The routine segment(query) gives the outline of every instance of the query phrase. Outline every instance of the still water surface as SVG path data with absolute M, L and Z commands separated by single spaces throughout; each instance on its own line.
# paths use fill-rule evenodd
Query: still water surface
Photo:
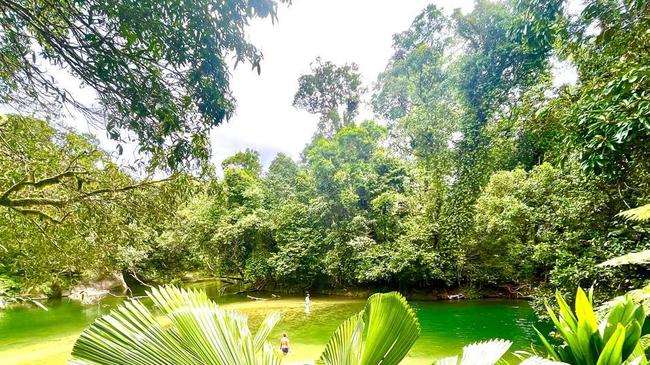
M 512 340 L 514 344 L 512 350 L 528 349 L 530 343 L 535 341 L 534 325 L 546 328 L 545 324 L 539 323 L 532 309 L 526 301 L 501 300 L 466 300 L 462 301 L 410 302 L 416 311 L 421 327 L 421 336 L 402 364 L 431 364 L 433 359 L 460 352 L 464 344 L 497 337 Z M 98 305 L 86 306 L 67 300 L 48 303 L 49 312 L 34 308 L 21 308 L 0 312 L 0 365 L 62 365 L 66 363 L 71 349 L 78 334 L 98 316 L 107 312 L 122 300 L 117 298 L 108 298 Z M 282 318 L 268 339 L 274 342 L 286 331 L 291 341 L 292 349 L 284 363 L 299 362 L 317 358 L 331 334 L 342 321 L 363 308 L 365 300 L 343 297 L 314 295 L 309 317 L 305 316 L 303 298 L 290 296 L 270 299 L 266 301 L 253 301 L 241 295 L 218 296 L 216 285 L 203 283 L 194 285 L 203 288 L 218 302 L 229 308 L 240 310 L 249 316 L 249 324 L 254 332 L 265 315 L 271 311 L 281 311 Z

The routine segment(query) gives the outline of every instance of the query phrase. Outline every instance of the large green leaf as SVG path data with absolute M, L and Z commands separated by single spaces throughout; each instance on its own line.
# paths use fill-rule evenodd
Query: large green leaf
M 622 349 L 622 357 L 625 361 L 633 352 L 639 343 L 642 329 L 637 321 L 631 321 L 625 328 L 625 334 L 624 343 Z
M 363 330 L 364 324 L 361 313 L 357 313 L 346 320 L 339 326 L 327 344 L 318 362 L 319 364 L 338 365 L 352 365 L 360 363 L 363 346 Z
M 139 301 L 127 302 L 94 322 L 90 327 L 83 332 L 73 348 L 71 364 L 84 365 L 246 365 L 277 365 L 281 360 L 276 350 L 268 344 L 258 348 L 247 324 L 247 317 L 236 312 L 224 310 L 211 301 L 204 292 L 180 289 L 173 287 L 152 288 L 147 294 L 154 304 L 162 313 L 162 318 L 157 318 Z M 277 315 L 272 315 L 265 320 L 263 327 L 258 333 L 261 341 L 277 321 Z
M 586 321 L 591 329 L 592 328 L 594 332 L 598 328 L 597 320 L 596 316 L 593 310 L 592 305 L 586 294 L 582 288 L 578 288 L 576 298 L 575 306 L 575 310 L 578 321 Z
M 625 338 L 625 328 L 620 324 L 618 324 L 616 329 L 605 346 L 598 360 L 596 365 L 619 365 L 623 362 L 622 354 L 622 350 Z
M 363 311 L 356 315 L 351 317 L 338 328 L 330 339 L 325 349 L 318 362 L 327 365 L 397 365 L 406 355 L 419 336 L 420 330 L 417 318 L 403 296 L 395 292 L 381 294 L 374 294 L 369 298 Z
M 650 263 L 650 250 L 642 250 L 644 251 L 635 252 L 616 257 L 601 263 L 597 265 L 601 267 L 608 266 L 636 265 L 642 265 Z
M 360 365 L 373 365 L 377 364 L 388 365 L 396 365 L 404 358 L 419 336 L 420 332 L 419 323 L 415 314 L 401 294 L 394 292 L 383 294 L 375 294 L 370 297 L 363 312 L 363 320 L 365 324 L 364 333 L 364 351 Z
M 571 331 L 575 332 L 577 328 L 577 319 L 570 307 L 566 302 L 559 291 L 556 291 L 556 300 L 558 304 L 560 310 L 560 314 L 561 318 Z
M 533 327 L 534 331 L 537 333 L 538 337 L 549 354 L 550 357 L 555 360 L 562 360 L 563 358 L 557 353 L 555 349 L 549 342 L 543 334 L 535 327 Z

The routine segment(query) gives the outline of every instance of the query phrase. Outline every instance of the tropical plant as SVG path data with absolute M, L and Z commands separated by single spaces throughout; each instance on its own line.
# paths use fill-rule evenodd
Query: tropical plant
M 139 300 L 129 301 L 97 320 L 83 332 L 75 344 L 72 353 L 71 365 L 115 365 L 119 364 L 142 365 L 189 365 L 193 364 L 220 365 L 276 365 L 280 363 L 280 357 L 276 350 L 265 340 L 280 317 L 279 313 L 272 313 L 266 317 L 254 336 L 249 329 L 246 316 L 236 312 L 223 309 L 209 299 L 204 291 L 181 289 L 171 286 L 150 289 L 146 294 L 163 316 L 158 316 L 152 312 Z
M 648 364 L 640 342 L 645 316 L 643 306 L 635 304 L 629 297 L 625 296 L 614 305 L 603 317 L 600 321 L 593 309 L 593 291 L 590 289 L 588 296 L 582 289 L 578 288 L 575 303 L 575 312 L 571 309 L 560 293 L 556 293 L 556 298 L 559 309 L 559 316 L 546 304 L 548 313 L 555 326 L 563 342 L 559 345 L 554 345 L 536 329 L 540 339 L 547 351 L 550 358 L 557 361 L 561 361 L 573 365 L 603 365 L 607 364 L 616 365 L 624 363 Z
M 599 264 L 598 267 L 615 267 L 625 265 L 645 265 L 650 264 L 650 250 L 642 250 L 637 252 L 633 252 L 612 258 Z M 650 204 L 623 211 L 617 215 L 632 221 L 643 222 L 650 220 Z M 640 303 L 644 306 L 645 310 L 650 312 L 650 284 L 646 284 L 643 288 L 628 291 L 625 295 L 635 303 Z M 619 296 L 602 304 L 599 308 L 599 312 L 603 312 L 608 310 L 624 297 Z M 643 346 L 645 349 L 649 346 Z
M 420 332 L 419 323 L 415 314 L 402 295 L 396 292 L 380 294 L 374 294 L 368 300 L 364 309 L 343 322 L 333 334 L 317 363 L 324 365 L 393 365 L 399 364 L 406 355 L 419 336 Z
M 640 222 L 645 222 L 650 220 L 650 204 L 642 206 L 624 211 L 618 214 L 621 216 L 629 220 Z
M 650 250 L 641 250 L 643 251 L 629 253 L 621 256 L 615 257 L 600 264 L 597 266 L 610 266 L 633 265 L 641 265 L 650 263 Z M 649 204 L 621 212 L 617 215 L 631 221 L 642 222 L 650 221 L 650 204 Z
M 505 362 L 502 358 L 513 342 L 501 339 L 493 339 L 487 341 L 479 342 L 467 345 L 463 348 L 463 353 L 460 359 L 456 356 L 451 356 L 435 361 L 433 365 L 493 365 L 499 362 Z M 549 360 L 536 356 L 532 356 L 523 360 L 519 365 L 561 365 L 565 363 Z

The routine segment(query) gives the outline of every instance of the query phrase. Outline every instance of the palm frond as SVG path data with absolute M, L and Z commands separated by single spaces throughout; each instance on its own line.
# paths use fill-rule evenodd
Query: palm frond
M 279 365 L 280 358 L 276 350 L 270 345 L 258 346 L 247 325 L 247 317 L 234 311 L 228 311 L 221 308 L 208 298 L 205 292 L 181 289 L 170 286 L 152 289 L 147 295 L 163 315 L 160 320 L 139 301 L 128 302 L 95 321 L 91 326 L 82 333 L 73 348 L 71 365 L 194 365 L 198 364 L 211 365 Z M 258 333 L 261 343 L 278 319 L 277 315 L 270 315 Z
M 641 265 L 650 263 L 650 250 L 642 250 L 644 251 L 635 252 L 616 257 L 596 265 L 600 267 L 609 266 L 634 265 Z
M 547 359 L 538 356 L 534 356 L 523 360 L 519 365 L 569 365 L 565 363 Z
M 266 316 L 266 317 L 261 324 L 254 338 L 255 351 L 258 352 L 263 350 L 264 343 L 265 343 L 268 336 L 272 330 L 279 321 L 281 317 L 279 312 L 273 312 Z
M 403 296 L 396 292 L 382 294 L 375 294 L 370 297 L 363 312 L 363 319 L 365 324 L 364 333 L 365 350 L 361 361 L 361 365 L 397 365 L 404 358 L 419 336 L 420 328 L 416 315 Z
M 509 341 L 500 339 L 493 339 L 468 345 L 463 348 L 463 355 L 459 362 L 458 356 L 448 357 L 435 361 L 433 365 L 484 365 L 507 364 L 509 363 L 502 358 L 513 343 Z M 527 356 L 519 365 L 569 365 L 565 363 L 547 359 L 527 353 L 518 352 L 514 354 L 520 358 Z
M 604 303 L 598 307 L 598 311 L 597 313 L 599 317 L 605 317 L 611 309 L 615 306 L 620 302 L 628 298 L 635 304 L 640 304 L 643 306 L 646 313 L 650 313 L 650 285 L 646 285 L 646 286 L 640 289 L 636 289 L 629 291 L 624 295 L 616 297 Z
M 330 339 L 325 350 L 319 359 L 319 364 L 330 365 L 397 365 L 406 355 L 419 336 L 420 330 L 417 318 L 403 296 L 395 292 L 383 294 L 375 294 L 369 298 L 363 311 L 351 317 L 338 328 Z
M 364 324 L 361 313 L 357 313 L 346 320 L 339 326 L 327 344 L 318 362 L 319 364 L 336 365 L 351 365 L 360 363 L 363 346 L 363 330 Z
M 512 342 L 510 341 L 499 339 L 495 339 L 487 341 L 481 342 L 468 345 L 463 348 L 463 354 L 460 365 L 493 365 L 505 354 L 512 344 Z
M 462 356 L 459 360 L 457 356 L 443 358 L 434 362 L 434 365 L 494 365 L 499 361 L 511 346 L 513 342 L 500 339 L 493 339 L 488 341 L 478 342 L 464 346 Z
M 624 211 L 618 214 L 618 215 L 627 219 L 639 222 L 644 222 L 650 220 L 650 204 L 642 206 Z

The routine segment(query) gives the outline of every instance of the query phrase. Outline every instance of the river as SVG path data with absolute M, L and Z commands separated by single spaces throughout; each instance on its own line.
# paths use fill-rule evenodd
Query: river
M 463 300 L 459 301 L 411 301 L 421 324 L 421 336 L 402 364 L 431 364 L 433 359 L 460 352 L 464 344 L 497 337 L 512 340 L 514 344 L 512 350 L 526 350 L 536 338 L 532 325 L 547 327 L 539 322 L 528 302 L 520 300 Z M 36 308 L 22 308 L 0 311 L 0 364 L 5 365 L 62 365 L 66 363 L 75 340 L 80 332 L 99 315 L 106 313 L 120 302 L 120 298 L 108 298 L 99 304 L 86 306 L 66 299 L 47 303 L 49 311 Z M 195 284 L 207 291 L 210 296 L 226 307 L 239 310 L 248 314 L 250 327 L 254 332 L 262 319 L 269 311 L 280 311 L 283 317 L 269 337 L 274 342 L 286 331 L 291 341 L 292 349 L 284 363 L 295 363 L 317 358 L 331 334 L 343 320 L 363 308 L 364 300 L 345 297 L 313 295 L 310 316 L 305 317 L 303 297 L 284 296 L 263 301 L 254 301 L 240 295 L 218 296 L 214 284 Z

